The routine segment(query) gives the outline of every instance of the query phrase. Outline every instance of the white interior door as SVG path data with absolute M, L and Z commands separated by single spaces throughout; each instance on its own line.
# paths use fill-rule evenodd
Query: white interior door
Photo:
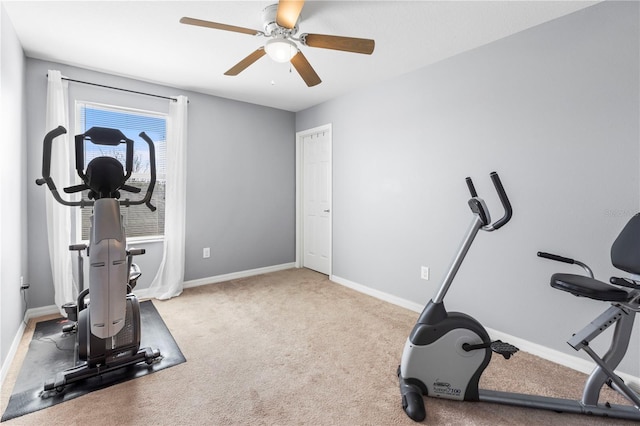
M 302 266 L 312 269 L 327 275 L 331 275 L 331 128 L 325 128 L 316 132 L 307 133 L 302 136 L 302 183 L 303 257 Z

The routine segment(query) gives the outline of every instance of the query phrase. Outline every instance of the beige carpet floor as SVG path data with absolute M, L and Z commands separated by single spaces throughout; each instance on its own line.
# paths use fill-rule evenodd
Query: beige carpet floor
M 304 269 L 292 269 L 274 273 L 189 289 L 177 298 L 154 303 L 187 359 L 186 363 L 5 422 L 6 426 L 23 425 L 128 425 L 413 425 L 401 408 L 396 372 L 406 338 L 418 314 L 359 293 L 329 281 L 326 276 Z M 482 378 L 481 387 L 579 399 L 586 375 L 582 374 L 520 351 L 509 361 L 496 356 Z M 462 403 L 428 398 L 426 425 L 622 425 L 629 422 L 482 403 Z M 34 328 L 31 320 L 1 391 L 0 409 L 5 409 Z M 603 393 L 610 402 L 625 402 L 606 388 Z

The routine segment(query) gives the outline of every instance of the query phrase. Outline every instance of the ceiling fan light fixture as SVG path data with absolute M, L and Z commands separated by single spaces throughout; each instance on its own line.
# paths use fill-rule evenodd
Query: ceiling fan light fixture
M 267 41 L 265 46 L 265 50 L 269 57 L 275 61 L 283 63 L 288 62 L 298 53 L 298 49 L 296 44 L 292 41 L 288 39 L 284 38 L 274 38 Z

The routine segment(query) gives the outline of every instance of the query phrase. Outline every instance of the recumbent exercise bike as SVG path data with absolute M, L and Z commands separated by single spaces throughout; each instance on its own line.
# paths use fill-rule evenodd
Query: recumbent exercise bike
M 519 350 L 515 346 L 498 340 L 492 342 L 485 328 L 476 320 L 467 314 L 447 311 L 444 306 L 444 298 L 475 237 L 480 230 L 493 231 L 505 225 L 512 217 L 512 208 L 497 172 L 490 175 L 505 212 L 502 218 L 492 223 L 486 204 L 477 194 L 471 179 L 466 180 L 471 196 L 468 203 L 473 213 L 471 225 L 445 277 L 434 298 L 428 302 L 406 342 L 398 372 L 403 409 L 412 420 L 421 421 L 426 417 L 423 396 L 469 401 L 480 401 L 556 411 L 633 420 L 640 420 L 640 398 L 614 371 L 626 353 L 631 336 L 636 312 L 640 311 L 640 283 L 631 279 L 613 277 L 610 281 L 612 285 L 594 279 L 591 270 L 581 262 L 549 253 L 539 252 L 537 256 L 583 267 L 590 276 L 560 273 L 551 276 L 551 287 L 576 295 L 610 303 L 610 307 L 570 339 L 567 343 L 576 350 L 583 350 L 592 358 L 596 366 L 586 381 L 581 400 L 574 400 L 479 389 L 479 381 L 494 352 L 508 359 Z M 619 269 L 634 275 L 640 275 L 640 213 L 632 217 L 616 239 L 611 249 L 612 264 Z M 615 327 L 610 347 L 603 357 L 598 356 L 588 344 L 613 324 Z M 606 384 L 630 400 L 631 405 L 599 403 L 601 389 Z
M 151 201 L 156 179 L 155 148 L 152 140 L 143 132 L 139 136 L 149 145 L 150 179 L 144 198 L 138 200 L 120 199 L 120 190 L 139 194 L 142 189 L 126 184 L 133 171 L 134 141 L 126 137 L 120 130 L 100 127 L 93 127 L 84 133 L 75 136 L 76 172 L 84 183 L 66 188 L 64 192 L 70 194 L 88 190 L 88 198 L 77 201 L 66 200 L 61 197 L 50 174 L 51 156 L 53 140 L 67 131 L 62 125 L 46 134 L 43 144 L 42 178 L 35 180 L 38 185 L 46 184 L 56 201 L 66 206 L 93 207 L 89 241 L 89 245 L 81 244 L 70 245 L 69 250 L 78 251 L 78 274 L 79 292 L 76 303 L 67 303 L 63 307 L 71 324 L 64 326 L 62 332 L 76 333 L 75 356 L 75 366 L 57 373 L 54 379 L 44 383 L 44 391 L 62 391 L 65 385 L 142 362 L 150 365 L 162 358 L 158 349 L 140 348 L 141 327 L 139 301 L 131 292 L 141 274 L 139 268 L 133 262 L 133 256 L 144 254 L 144 249 L 127 249 L 125 232 L 119 206 L 145 205 L 152 211 L 156 210 Z M 125 169 L 118 159 L 107 156 L 100 156 L 91 160 L 85 169 L 84 164 L 85 140 L 96 144 L 116 147 L 121 144 L 126 144 L 126 160 Z M 90 259 L 89 288 L 83 289 L 83 265 L 82 252 L 85 248 Z

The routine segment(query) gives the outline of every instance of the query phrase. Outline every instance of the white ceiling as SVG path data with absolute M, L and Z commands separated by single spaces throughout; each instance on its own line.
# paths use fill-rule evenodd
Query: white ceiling
M 261 12 L 264 7 L 275 2 L 268 1 L 1 1 L 27 56 L 194 91 L 292 111 L 299 111 L 361 87 L 369 86 L 589 6 L 598 1 L 307 1 L 301 15 L 299 32 L 336 35 L 374 39 L 376 43 L 372 56 L 302 46 L 301 49 L 322 80 L 318 86 L 308 88 L 290 64 L 278 64 L 265 56 L 236 77 L 224 76 L 225 71 L 262 45 L 266 38 L 181 24 L 178 19 L 185 16 L 255 29 L 262 30 Z

